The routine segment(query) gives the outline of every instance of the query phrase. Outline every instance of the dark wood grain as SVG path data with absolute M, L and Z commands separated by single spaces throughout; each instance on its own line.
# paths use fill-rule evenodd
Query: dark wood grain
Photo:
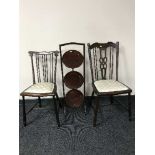
M 69 88 L 72 89 L 76 89 L 82 86 L 82 85 L 84 81 L 84 77 L 81 75 L 82 74 L 76 71 L 72 71 L 70 72 L 69 72 L 65 75 L 64 80 L 65 85 Z
M 81 91 L 80 93 L 80 91 L 76 89 L 74 89 L 70 90 L 68 93 L 67 91 L 66 98 L 66 104 L 70 106 L 71 107 L 80 107 L 84 100 L 84 95 L 83 95 Z
M 83 62 L 84 58 L 83 56 L 79 51 L 75 50 L 70 50 L 66 52 L 65 52 L 62 58 L 62 62 L 64 63 L 66 67 L 74 69 L 72 68 L 75 68 L 80 67 Z

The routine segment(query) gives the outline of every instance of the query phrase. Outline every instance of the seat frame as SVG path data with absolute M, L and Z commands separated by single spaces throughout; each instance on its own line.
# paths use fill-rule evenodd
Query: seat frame
M 113 104 L 113 96 L 115 95 L 124 94 L 128 94 L 128 109 L 127 107 L 129 117 L 129 121 L 131 121 L 132 120 L 131 115 L 132 117 L 131 108 L 131 95 L 132 89 L 118 80 L 118 76 L 119 54 L 119 42 L 113 43 L 114 42 L 100 43 L 97 42 L 90 45 L 88 42 L 88 52 L 90 65 L 92 80 L 92 86 L 93 90 L 91 96 L 91 98 L 89 104 L 90 104 L 89 106 L 93 108 L 94 113 L 93 124 L 94 128 L 96 126 L 97 118 L 97 114 L 100 107 L 99 100 L 100 97 L 103 96 L 109 96 L 111 104 Z M 110 48 L 110 57 L 112 54 L 112 59 L 113 57 L 114 50 L 112 50 L 112 48 L 115 49 L 115 66 L 116 71 L 115 80 L 121 83 L 127 87 L 129 89 L 125 90 L 117 91 L 103 92 L 99 92 L 94 84 L 94 82 L 98 80 L 98 76 L 95 74 L 98 74 L 96 70 L 95 72 L 95 67 L 99 67 L 97 65 L 95 66 L 94 67 L 95 63 L 93 63 L 94 53 L 96 54 L 97 50 L 97 48 L 100 53 L 100 58 L 104 60 L 107 59 L 107 48 Z M 98 61 L 100 68 L 102 80 L 106 80 L 107 78 L 106 71 L 107 73 L 107 60 L 104 65 L 106 66 L 102 68 L 101 67 L 101 63 L 102 62 Z M 95 106 L 96 107 L 92 106 L 92 101 L 95 94 L 96 96 Z M 110 66 L 112 66 L 113 67 L 112 70 L 114 69 L 114 64 L 113 66 L 114 60 L 113 58 L 111 62 L 111 57 L 110 60 Z M 109 73 L 110 80 L 111 79 L 113 79 L 113 72 Z M 104 58 L 102 57 L 101 52 L 105 52 L 105 54 Z M 94 59 L 96 62 L 97 64 L 97 60 Z
M 52 92 L 48 93 L 31 93 L 23 91 L 20 94 L 22 97 L 23 118 L 23 122 L 24 128 L 27 124 L 27 119 L 26 115 L 38 104 L 39 104 L 40 109 L 42 106 L 41 101 L 41 97 L 45 97 L 50 96 L 53 98 L 54 103 L 54 107 L 56 118 L 57 123 L 58 127 L 60 127 L 59 114 L 59 107 L 63 108 L 62 107 L 62 105 L 60 101 L 59 97 L 57 93 L 56 77 L 57 63 L 57 59 L 59 51 L 50 51 L 48 52 L 44 51 L 40 52 L 34 51 L 29 51 L 29 54 L 31 58 L 32 72 L 33 80 L 33 84 L 39 83 L 43 81 L 44 82 L 50 82 L 54 84 L 54 88 Z M 36 103 L 33 107 L 26 112 L 25 103 L 25 97 L 27 96 L 34 97 L 38 97 L 38 103 Z M 50 66 L 48 66 L 48 61 L 50 61 Z M 41 66 L 42 68 L 42 74 L 44 75 L 41 75 Z M 56 103 L 56 99 L 59 103 L 59 104 Z M 36 65 L 35 63 L 36 61 Z

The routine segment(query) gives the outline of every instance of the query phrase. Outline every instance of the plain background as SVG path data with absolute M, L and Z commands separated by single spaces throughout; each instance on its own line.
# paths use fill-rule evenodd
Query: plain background
M 154 57 L 155 59 L 154 48 L 155 24 L 154 20 L 155 8 L 154 10 L 155 2 L 152 0 L 143 1 L 141 0 L 136 0 L 136 32 L 135 42 L 136 66 L 135 70 L 136 76 L 136 140 L 136 155 L 155 155 L 154 143 L 155 145 L 155 115 L 154 108 L 155 110 L 154 95 L 155 77 L 154 68 L 155 64 Z M 0 92 L 1 96 L 0 105 L 0 120 L 1 124 L 0 129 L 0 144 L 1 148 L 0 150 L 0 154 L 10 155 L 11 154 L 19 154 L 19 102 L 19 2 L 15 0 L 6 0 L 0 2 L 0 20 L 1 18 L 0 37 L 1 59 L 0 63 L 1 77 L 0 75 L 1 87 Z
M 86 96 L 90 96 L 92 91 L 91 80 L 91 75 L 88 56 L 87 43 L 101 42 L 102 43 L 110 41 L 114 42 L 119 41 L 120 43 L 119 66 L 119 80 L 127 85 L 133 89 L 133 94 L 135 94 L 135 68 L 134 25 L 134 0 L 32 0 L 20 0 L 20 52 L 19 56 L 20 64 L 20 92 L 32 84 L 32 75 L 30 58 L 27 51 L 31 50 L 44 51 L 59 50 L 59 44 L 69 42 L 80 42 L 86 44 Z M 59 96 L 62 96 L 62 82 L 61 75 L 60 62 L 58 58 L 57 83 Z

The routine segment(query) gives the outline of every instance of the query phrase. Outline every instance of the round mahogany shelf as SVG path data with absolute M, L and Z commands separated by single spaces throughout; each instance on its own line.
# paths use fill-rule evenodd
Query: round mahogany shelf
M 70 71 L 72 72 L 67 73 L 64 78 L 64 82 L 67 87 L 71 89 L 76 89 L 82 86 L 83 82 L 84 82 L 84 78 L 83 77 L 79 72 L 75 71 Z
M 83 103 L 84 99 L 84 96 L 81 91 L 74 89 L 73 89 L 69 91 L 68 92 L 66 95 L 66 104 L 71 107 L 81 107 L 79 106 Z
M 84 59 L 83 55 L 78 51 L 76 50 L 70 50 L 66 52 L 65 52 L 62 58 L 62 62 L 64 63 L 66 67 L 71 68 L 77 68 L 78 67 L 83 63 Z

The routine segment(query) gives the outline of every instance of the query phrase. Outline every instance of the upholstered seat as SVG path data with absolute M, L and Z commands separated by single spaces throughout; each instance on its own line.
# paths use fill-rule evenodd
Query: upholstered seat
M 52 83 L 46 82 L 42 82 L 44 83 L 38 83 L 34 84 L 25 90 L 24 93 L 40 93 L 38 94 L 45 93 L 52 93 L 54 89 L 54 84 Z
M 94 84 L 98 92 L 105 92 L 103 93 L 108 92 L 122 91 L 130 89 L 121 83 L 117 81 L 113 80 L 97 80 L 99 81 L 95 81 Z

